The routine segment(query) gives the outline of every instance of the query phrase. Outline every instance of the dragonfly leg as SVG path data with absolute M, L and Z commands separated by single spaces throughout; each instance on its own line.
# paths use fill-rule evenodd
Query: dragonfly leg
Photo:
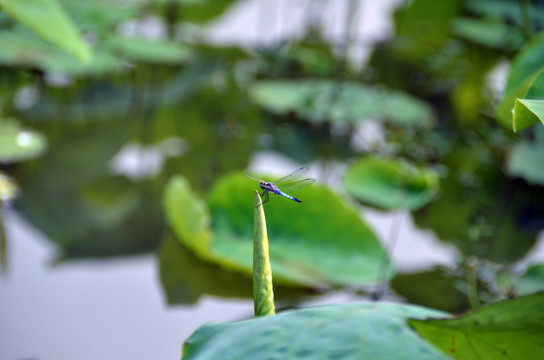
M 264 197 L 265 200 L 261 202 L 262 203 L 258 205 L 254 208 L 256 208 L 262 205 L 267 202 L 268 202 L 269 198 L 269 194 L 267 190 L 263 190 L 263 193 L 259 195 L 262 197 Z

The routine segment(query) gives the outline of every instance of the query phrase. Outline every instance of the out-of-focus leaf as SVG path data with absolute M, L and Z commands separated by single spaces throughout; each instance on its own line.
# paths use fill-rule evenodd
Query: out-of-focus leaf
M 113 54 L 109 52 L 101 50 L 98 50 L 93 53 L 91 60 L 84 63 L 80 63 L 69 57 L 58 54 L 58 56 L 54 56 L 46 61 L 44 61 L 43 68 L 48 71 L 56 71 L 74 76 L 95 76 L 114 73 L 123 70 L 123 66 L 120 60 Z
M 544 56 L 544 35 L 536 36 L 523 47 L 519 54 L 513 60 L 506 86 L 503 99 L 497 110 L 497 115 L 502 125 L 510 129 L 512 122 L 512 108 L 514 107 L 516 98 L 524 98 L 535 77 L 539 74 L 544 67 L 542 60 Z
M 163 200 L 166 214 L 179 239 L 188 247 L 201 256 L 206 256 L 213 236 L 210 227 L 211 221 L 207 204 L 192 191 L 187 180 L 180 176 L 175 176 L 169 183 L 165 191 Z
M 20 162 L 38 157 L 43 154 L 47 147 L 47 143 L 46 139 L 43 135 L 36 131 L 25 129 L 15 122 L 3 119 L 0 119 L 0 163 Z
M 71 75 L 94 75 L 112 72 L 121 69 L 121 62 L 111 54 L 99 50 L 94 53 L 92 58 L 87 61 L 82 63 L 39 38 L 35 34 L 20 28 L 13 31 L 4 31 L 0 32 L 0 63 L 7 66 L 28 67 L 35 67 L 47 71 L 59 71 Z
M 515 29 L 509 28 L 505 22 L 500 20 L 488 19 L 457 18 L 452 21 L 452 29 L 455 34 L 474 43 L 483 45 L 488 47 L 501 49 L 502 50 L 506 48 L 513 49 L 517 49 L 522 42 L 522 34 Z
M 174 74 L 163 83 L 152 88 L 143 86 L 134 88 L 113 83 L 107 84 L 102 83 L 88 87 L 81 93 L 72 94 L 72 98 L 60 100 L 55 97 L 46 97 L 24 114 L 30 119 L 43 121 L 84 122 L 102 122 L 113 118 L 122 119 L 126 117 L 128 112 L 145 113 L 152 107 L 159 106 L 160 110 L 149 126 L 162 126 L 165 121 L 163 112 L 167 113 L 166 122 L 172 124 L 179 125 L 179 115 L 180 109 L 186 109 L 186 101 L 199 90 L 203 83 L 207 82 L 219 65 L 216 61 L 209 61 L 203 60 Z M 152 140 L 157 142 L 165 138 L 175 136 L 177 132 L 168 132 L 161 137 Z M 176 104 L 175 112 L 166 106 Z M 138 94 L 138 102 L 133 97 L 134 93 Z M 173 131 L 169 127 L 168 131 Z
M 275 283 L 312 286 L 322 286 L 329 284 L 358 286 L 374 282 L 377 269 L 384 254 L 373 232 L 359 217 L 358 213 L 327 188 L 315 184 L 299 192 L 304 204 L 299 204 L 284 198 L 272 198 L 265 208 L 272 266 Z M 233 174 L 219 179 L 212 190 L 208 201 L 212 222 L 211 230 L 206 228 L 207 216 L 203 203 L 188 188 L 180 178 L 173 178 L 166 190 L 165 203 L 167 216 L 179 240 L 195 250 L 200 257 L 229 269 L 251 274 L 252 265 L 253 217 L 253 207 L 252 194 L 257 184 L 241 174 Z M 181 199 L 187 199 L 181 206 Z
M 125 1 L 121 2 L 117 1 L 113 2 L 109 0 L 96 0 L 92 1 L 70 0 L 60 0 L 66 11 L 82 31 L 90 31 L 94 34 L 102 34 L 107 35 L 111 34 L 114 27 L 124 21 L 130 20 L 138 17 L 138 13 L 141 3 L 137 2 Z
M 196 331 L 184 342 L 182 360 L 233 359 L 239 360 L 252 359 L 288 359 L 303 358 L 308 360 L 319 359 L 398 359 L 441 360 L 449 358 L 422 340 L 404 323 L 406 318 L 423 319 L 427 318 L 446 317 L 445 313 L 414 306 L 382 303 L 364 303 L 351 305 L 320 307 L 283 312 L 275 316 L 270 316 L 232 323 L 204 325 Z
M 304 76 L 308 78 L 319 77 L 319 78 L 334 77 L 338 63 L 338 59 L 333 50 L 333 45 L 322 37 L 318 32 L 310 31 L 306 36 L 294 42 L 283 42 L 271 47 L 259 48 L 255 49 L 257 57 L 241 66 L 250 74 L 254 73 L 256 68 L 264 74 L 276 73 L 280 76 L 287 76 L 295 74 L 296 77 Z
M 0 63 L 3 65 L 13 65 L 24 66 L 42 62 L 42 58 L 50 57 L 54 50 L 54 48 L 30 32 L 16 31 L 5 31 L 0 32 L 0 47 L 2 50 L 0 53 Z
M 465 5 L 467 10 L 481 17 L 504 21 L 504 22 L 513 24 L 518 28 L 524 25 L 523 4 L 516 2 L 497 0 L 482 1 L 476 0 L 472 0 L 465 3 Z M 541 22 L 544 17 L 544 9 L 536 3 L 527 4 L 530 10 L 528 14 L 530 21 L 536 23 Z
M 512 147 L 509 152 L 507 163 L 507 170 L 509 175 L 523 177 L 529 184 L 544 185 L 544 145 L 536 143 L 533 144 L 524 142 L 520 142 Z
M 537 264 L 528 268 L 523 276 L 519 282 L 517 288 L 516 293 L 520 295 L 525 295 L 538 292 L 540 291 L 544 291 L 544 264 Z
M 345 187 L 352 196 L 370 205 L 385 209 L 396 209 L 400 208 L 412 210 L 419 208 L 431 201 L 438 189 L 439 180 L 437 174 L 429 169 L 419 169 L 407 163 L 393 159 L 377 158 L 363 158 L 351 165 L 347 170 L 344 181 Z
M 447 353 L 458 359 L 474 360 L 528 359 L 538 357 L 544 352 L 544 311 L 544 292 L 532 295 L 505 301 L 486 306 L 459 318 L 443 320 L 410 320 L 409 323 L 426 339 Z
M 355 123 L 362 120 L 379 118 L 385 121 L 408 126 L 429 126 L 432 122 L 433 117 L 430 109 L 426 104 L 408 95 L 390 90 L 379 89 L 352 82 L 338 82 L 322 80 L 280 80 L 259 81 L 250 88 L 250 94 L 256 103 L 270 111 L 279 115 L 295 114 L 301 118 L 316 122 L 328 121 L 346 123 Z
M 114 51 L 119 53 L 131 59 L 145 62 L 156 63 L 179 64 L 185 62 L 192 53 L 186 46 L 170 41 L 163 40 L 159 41 L 153 41 L 141 38 L 129 38 L 116 35 L 111 35 L 106 42 L 106 46 L 110 47 Z
M 2 10 L 34 31 L 40 36 L 76 57 L 79 61 L 84 63 L 89 61 L 91 57 L 91 52 L 80 36 L 79 31 L 70 18 L 56 0 L 1 0 L 0 3 Z
M 376 236 L 367 224 L 361 220 L 359 213 L 329 189 L 319 184 L 314 184 L 296 193 L 304 204 L 299 204 L 281 197 L 274 197 L 265 207 L 268 234 L 270 245 L 270 255 L 275 278 L 310 284 L 323 282 L 341 285 L 358 286 L 374 282 L 377 267 L 385 255 Z M 216 233 L 215 240 L 212 244 L 213 251 L 233 259 L 245 267 L 251 265 L 252 219 L 253 206 L 248 206 L 248 201 L 258 184 L 254 181 L 240 174 L 233 174 L 220 179 L 213 188 L 209 198 L 209 204 Z
M 335 69 L 336 64 L 336 60 L 332 52 L 328 48 L 311 46 L 305 42 L 301 44 L 298 44 L 289 48 L 288 56 L 301 64 L 306 73 L 312 76 L 319 76 L 332 75 Z
M 466 295 L 459 291 L 457 287 L 457 280 L 444 270 L 439 268 L 431 270 L 414 273 L 398 274 L 391 280 L 391 285 L 395 291 L 411 303 L 449 312 L 458 313 L 468 308 L 468 303 Z

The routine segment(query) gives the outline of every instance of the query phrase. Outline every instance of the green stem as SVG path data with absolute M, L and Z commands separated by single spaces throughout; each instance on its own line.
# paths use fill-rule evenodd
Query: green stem
M 4 225 L 4 220 L 2 217 L 2 212 L 6 209 L 2 209 L 2 205 L 0 203 L 0 272 L 3 276 L 7 274 L 8 262 L 8 245 Z
M 264 207 L 259 193 L 255 190 L 254 196 L 255 198 L 254 222 L 253 267 L 253 295 L 255 316 L 271 315 L 275 315 L 274 299 L 272 279 L 272 272 L 269 257 L 269 250 L 266 223 L 264 212 Z
M 467 293 L 467 297 L 470 305 L 473 310 L 481 307 L 481 302 L 478 295 L 478 288 L 476 268 L 479 265 L 469 257 L 465 266 L 466 273 Z

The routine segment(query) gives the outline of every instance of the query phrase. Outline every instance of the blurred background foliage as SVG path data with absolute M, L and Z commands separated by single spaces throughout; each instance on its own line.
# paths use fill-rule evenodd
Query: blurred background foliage
M 367 290 L 385 255 L 371 229 L 361 238 L 351 238 L 358 228 L 369 228 L 363 219 L 351 219 L 354 203 L 389 211 L 410 211 L 416 224 L 459 249 L 458 267 L 396 274 L 390 282 L 396 293 L 410 302 L 448 311 L 462 311 L 477 299 L 485 303 L 518 293 L 538 290 L 543 271 L 527 270 L 527 282 L 518 264 L 534 246 L 544 226 L 544 134 L 538 109 L 544 91 L 537 78 L 543 66 L 544 41 L 538 36 L 544 25 L 544 7 L 538 2 L 521 1 L 417 0 L 400 4 L 393 14 L 393 35 L 382 39 L 358 39 L 348 30 L 343 39 L 324 38 L 319 25 L 326 2 L 310 1 L 307 24 L 302 35 L 262 46 L 219 46 L 208 38 L 204 29 L 236 5 L 237 1 L 175 0 L 103 1 L 63 0 L 0 0 L 0 193 L 3 207 L 11 204 L 58 246 L 58 261 L 123 256 L 157 251 L 165 293 L 170 303 L 192 303 L 205 293 L 221 296 L 250 296 L 247 266 L 228 256 L 241 257 L 227 244 L 245 233 L 251 242 L 251 218 L 241 220 L 252 204 L 250 189 L 246 209 L 229 195 L 256 185 L 235 180 L 225 186 L 226 175 L 246 169 L 255 154 L 263 150 L 279 153 L 297 162 L 319 164 L 325 179 L 336 163 L 348 169 L 342 187 L 331 190 L 309 190 L 305 195 L 306 210 L 297 209 L 296 219 L 286 227 L 276 224 L 270 237 L 290 239 L 284 249 L 277 243 L 278 258 L 291 264 L 281 271 L 286 299 L 345 285 Z M 193 206 L 210 208 L 193 219 L 206 223 L 208 248 L 196 250 L 190 232 L 179 231 L 180 222 L 191 220 Z M 361 260 L 360 255 L 370 256 L 360 274 L 339 274 L 337 265 Z M 519 102 L 520 133 L 513 133 L 511 110 L 517 97 L 537 102 Z M 350 56 L 352 50 L 362 46 L 370 51 L 366 64 Z M 311 256 L 315 267 L 297 268 L 288 260 Z M 166 189 L 183 180 L 187 188 L 169 200 Z M 496 84 L 495 77 L 506 72 L 505 63 L 511 65 L 505 90 Z M 9 240 L 2 236 L 2 260 L 9 256 Z M 292 204 L 275 200 L 272 208 L 293 210 Z M 307 228 L 313 216 L 322 217 L 316 229 Z M 220 260 L 208 254 L 224 246 Z M 345 231 L 326 233 L 327 223 Z M 354 10 L 344 20 L 352 27 Z M 372 247 L 371 254 L 361 252 L 362 245 Z M 424 284 L 425 291 L 417 289 L 414 284 Z M 322 212 L 334 208 L 350 210 Z

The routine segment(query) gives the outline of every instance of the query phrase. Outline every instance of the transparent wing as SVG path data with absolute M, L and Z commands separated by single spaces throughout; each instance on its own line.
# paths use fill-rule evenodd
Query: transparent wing
M 247 177 L 254 180 L 261 182 L 263 181 L 263 180 L 256 178 L 246 174 Z
M 293 182 L 298 179 L 305 175 L 309 170 L 309 168 L 307 167 L 302 167 L 297 170 L 285 176 L 274 182 L 274 184 L 278 185 L 278 186 L 282 184 Z
M 308 178 L 302 180 L 296 181 L 289 183 L 285 183 L 281 185 L 277 185 L 279 189 L 285 192 L 288 192 L 298 190 L 314 183 L 316 180 L 312 178 Z

